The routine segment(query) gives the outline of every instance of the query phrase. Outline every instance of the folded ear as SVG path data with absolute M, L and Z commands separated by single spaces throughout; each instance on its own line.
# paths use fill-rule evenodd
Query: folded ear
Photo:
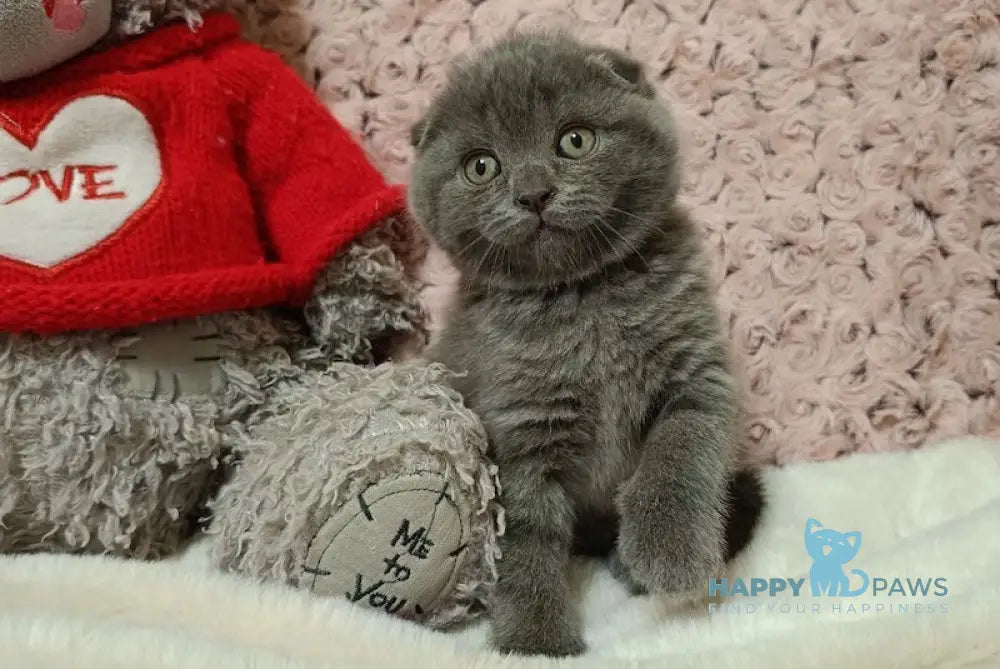
M 595 48 L 587 59 L 591 62 L 600 66 L 629 86 L 636 92 L 645 97 L 651 98 L 655 97 L 655 89 L 645 76 L 645 69 L 641 63 L 622 52 L 614 49 L 604 48 Z

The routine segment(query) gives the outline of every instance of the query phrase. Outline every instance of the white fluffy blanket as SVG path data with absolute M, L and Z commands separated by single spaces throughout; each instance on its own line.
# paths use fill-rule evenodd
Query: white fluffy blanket
M 572 667 L 902 667 L 1000 667 L 1000 445 L 965 439 L 915 452 L 857 456 L 822 464 L 804 464 L 768 472 L 772 503 L 751 549 L 733 566 L 730 578 L 807 578 L 800 597 L 785 593 L 731 598 L 728 606 L 709 613 L 707 603 L 679 604 L 648 597 L 630 598 L 598 563 L 581 563 L 577 571 L 590 650 L 588 657 L 566 661 Z M 341 667 L 519 668 L 558 666 L 554 660 L 503 658 L 486 652 L 484 625 L 449 634 L 435 633 L 337 601 L 321 600 L 279 587 L 260 588 L 208 569 L 202 544 L 178 560 L 155 564 L 62 556 L 0 557 L 0 667 L 120 668 Z M 804 526 L 810 516 L 836 531 L 862 531 L 861 548 L 844 570 L 861 569 L 873 579 L 944 578 L 946 596 L 863 595 L 850 599 L 808 596 L 810 559 L 804 548 Z

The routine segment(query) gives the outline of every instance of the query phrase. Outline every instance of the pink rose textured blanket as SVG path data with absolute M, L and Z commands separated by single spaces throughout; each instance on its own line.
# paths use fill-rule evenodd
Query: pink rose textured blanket
M 647 64 L 663 96 L 674 104 L 685 141 L 686 171 L 682 197 L 701 226 L 745 394 L 747 443 L 751 459 L 764 462 L 827 459 L 848 452 L 912 448 L 964 433 L 1000 436 L 1000 75 L 1000 0 L 485 0 L 259 0 L 241 7 L 250 35 L 286 55 L 314 83 L 325 102 L 360 139 L 391 179 L 406 179 L 409 127 L 441 84 L 449 59 L 473 45 L 483 44 L 516 27 L 564 27 L 584 38 L 631 51 Z

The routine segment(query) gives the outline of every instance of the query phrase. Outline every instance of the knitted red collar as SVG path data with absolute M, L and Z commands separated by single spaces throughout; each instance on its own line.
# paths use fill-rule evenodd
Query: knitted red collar
M 54 81 L 73 80 L 86 75 L 143 70 L 191 52 L 201 51 L 216 44 L 232 40 L 240 36 L 240 26 L 234 17 L 226 13 L 213 12 L 205 15 L 201 26 L 193 30 L 185 23 L 180 22 L 157 29 L 141 37 L 118 44 L 107 49 L 86 53 L 34 78 L 24 81 L 30 85 L 35 78 L 50 86 Z

